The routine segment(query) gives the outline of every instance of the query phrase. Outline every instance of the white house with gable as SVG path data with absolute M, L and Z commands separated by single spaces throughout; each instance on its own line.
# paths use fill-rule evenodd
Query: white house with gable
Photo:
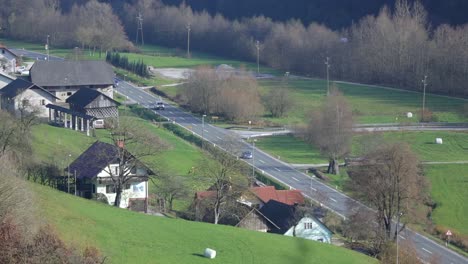
M 77 195 L 88 199 L 97 198 L 101 199 L 105 197 L 109 205 L 114 205 L 116 197 L 116 186 L 114 181 L 119 173 L 119 167 L 118 163 L 120 147 L 106 143 L 97 141 L 92 145 L 65 169 L 68 173 L 74 177 L 76 176 Z M 148 168 L 141 163 L 137 161 L 125 174 L 126 179 L 122 192 L 120 203 L 120 208 L 127 208 L 136 211 L 147 212 L 148 198 L 148 177 L 153 173 Z

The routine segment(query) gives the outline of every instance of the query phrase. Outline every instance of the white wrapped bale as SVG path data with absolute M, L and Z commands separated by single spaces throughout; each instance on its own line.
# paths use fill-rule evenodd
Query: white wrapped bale
M 442 138 L 436 138 L 436 144 L 443 144 L 443 142 Z
M 412 118 L 413 117 L 413 113 L 412 112 L 408 112 L 406 115 L 407 115 L 407 118 Z
M 216 257 L 216 251 L 212 249 L 208 248 L 206 248 L 204 252 L 204 255 L 206 258 L 213 259 Z

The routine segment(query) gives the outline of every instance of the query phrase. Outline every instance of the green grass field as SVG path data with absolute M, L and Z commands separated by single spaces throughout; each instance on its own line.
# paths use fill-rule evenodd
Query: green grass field
M 353 84 L 335 83 L 339 90 L 343 92 L 351 105 L 354 117 L 357 123 L 395 123 L 416 122 L 419 120 L 419 116 L 422 99 L 422 94 L 414 92 L 389 89 L 381 87 L 357 84 Z M 326 95 L 326 80 L 289 78 L 287 85 L 291 92 L 291 96 L 294 100 L 295 104 L 286 117 L 280 118 L 266 118 L 273 122 L 285 125 L 303 124 L 306 120 L 310 112 L 318 108 Z M 432 111 L 439 121 L 444 122 L 468 122 L 468 117 L 464 117 L 459 114 L 464 104 L 468 104 L 468 100 L 432 95 L 427 94 L 426 97 L 426 107 Z M 259 82 L 263 93 L 281 86 L 285 84 L 280 79 L 260 80 Z M 410 119 L 406 118 L 406 112 L 412 112 L 415 116 Z
M 452 164 L 448 165 L 429 165 L 425 166 L 425 174 L 429 177 L 431 184 L 431 195 L 437 203 L 437 207 L 433 212 L 432 217 L 435 224 L 446 228 L 452 230 L 452 232 L 468 236 L 468 196 L 467 192 L 468 188 L 468 164 Z
M 389 132 L 369 134 L 368 133 L 354 135 L 351 155 L 356 156 L 361 155 L 368 145 L 377 142 L 386 142 L 399 141 L 409 143 L 413 150 L 419 157 L 421 161 L 435 161 L 439 162 L 462 161 L 468 161 L 468 133 L 464 132 L 436 131 L 426 131 L 422 132 L 414 131 L 404 131 L 400 132 Z M 282 136 L 262 137 L 257 139 L 256 145 L 261 149 L 271 154 L 276 157 L 280 156 L 283 161 L 295 164 L 307 164 L 328 163 L 327 159 L 319 153 L 318 149 L 310 145 L 299 139 L 289 135 L 280 135 Z M 443 139 L 443 145 L 435 144 L 435 138 L 439 137 Z
M 256 145 L 259 148 L 267 152 L 275 157 L 280 157 L 280 159 L 284 161 L 289 163 L 302 164 L 313 164 L 326 163 L 328 162 L 327 158 L 320 155 L 319 150 L 316 148 L 295 137 L 287 135 L 279 135 L 281 136 L 261 137 L 257 138 Z
M 225 264 L 252 263 L 271 263 L 376 263 L 376 261 L 363 255 L 346 249 L 317 242 L 271 234 L 267 234 L 233 227 L 194 222 L 150 216 L 112 207 L 69 195 L 46 187 L 32 184 L 40 205 L 39 209 L 43 217 L 58 230 L 59 234 L 67 241 L 82 247 L 90 245 L 98 247 L 107 258 L 106 263 L 221 263 Z M 200 256 L 207 247 L 215 249 L 217 253 L 216 259 L 210 260 Z

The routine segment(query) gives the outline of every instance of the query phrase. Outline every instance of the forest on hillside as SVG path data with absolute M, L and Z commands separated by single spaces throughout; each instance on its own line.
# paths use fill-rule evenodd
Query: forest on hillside
M 166 4 L 179 6 L 183 1 L 196 11 L 206 10 L 212 15 L 218 13 L 229 19 L 238 19 L 242 18 L 262 15 L 271 18 L 276 21 L 287 21 L 291 19 L 297 19 L 301 21 L 306 25 L 312 22 L 322 23 L 333 29 L 339 29 L 350 26 L 353 22 L 357 22 L 366 15 L 377 15 L 384 6 L 394 6 L 396 0 L 290 0 L 288 1 L 280 0 L 177 0 L 162 0 Z M 464 0 L 419 0 L 428 12 L 429 16 L 429 22 L 435 26 L 445 23 L 453 25 L 460 25 L 468 22 L 468 1 Z
M 309 76 L 324 78 L 326 74 L 325 59 L 330 58 L 330 75 L 333 80 L 343 80 L 390 86 L 413 90 L 422 90 L 422 79 L 427 75 L 428 91 L 438 93 L 468 97 L 468 24 L 453 26 L 445 23 L 435 27 L 429 23 L 429 14 L 421 3 L 407 0 L 398 0 L 394 6 L 380 10 L 378 14 L 365 16 L 344 29 L 336 30 L 315 22 L 305 25 L 296 19 L 280 23 L 262 15 L 236 20 L 230 20 L 219 14 L 213 16 L 205 11 L 200 12 L 194 11 L 187 5 L 173 6 L 164 5 L 160 0 L 99 1 L 95 0 L 0 0 L 0 21 L 1 35 L 11 38 L 44 43 L 47 35 L 51 36 L 51 47 L 79 47 L 104 51 L 121 50 L 136 50 L 130 40 L 135 41 L 137 25 L 136 17 L 140 14 L 144 17 L 143 31 L 146 43 L 185 49 L 187 41 L 187 29 L 190 24 L 190 41 L 191 49 L 227 57 L 255 62 L 257 53 L 256 44 L 259 40 L 259 55 L 261 63 L 276 69 Z

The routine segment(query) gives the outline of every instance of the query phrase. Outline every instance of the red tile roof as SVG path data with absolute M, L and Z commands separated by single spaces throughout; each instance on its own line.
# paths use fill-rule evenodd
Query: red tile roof
M 304 197 L 301 192 L 302 191 L 296 190 L 276 190 L 274 186 L 266 186 L 264 187 L 254 187 L 250 188 L 250 191 L 264 203 L 266 203 L 271 200 L 273 200 L 289 205 L 293 205 L 297 204 L 302 205 L 304 204 Z M 216 195 L 216 191 L 202 191 L 196 192 L 195 199 L 202 200 L 206 198 L 210 198 Z
M 302 194 L 299 190 L 276 190 L 274 186 L 267 186 L 263 187 L 254 187 L 250 189 L 262 202 L 266 203 L 270 200 L 274 200 L 282 203 L 290 205 L 299 204 L 304 204 L 304 198 Z

